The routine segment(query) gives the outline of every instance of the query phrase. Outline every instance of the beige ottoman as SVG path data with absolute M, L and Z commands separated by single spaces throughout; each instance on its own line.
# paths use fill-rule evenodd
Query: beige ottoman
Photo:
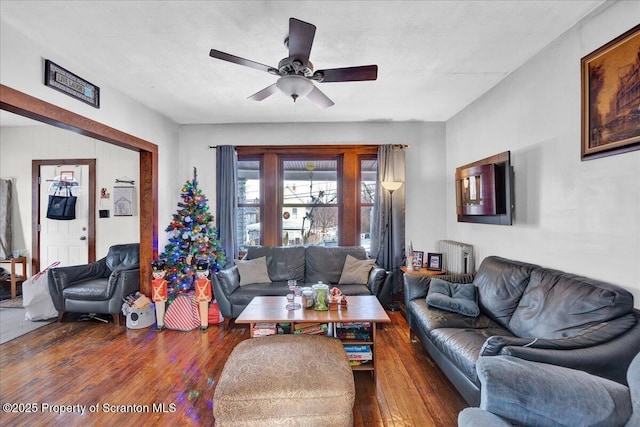
M 214 393 L 213 411 L 216 426 L 352 426 L 355 391 L 353 376 L 344 348 L 338 339 L 324 337 L 300 335 L 280 335 L 248 339 L 237 345 L 226 362 Z

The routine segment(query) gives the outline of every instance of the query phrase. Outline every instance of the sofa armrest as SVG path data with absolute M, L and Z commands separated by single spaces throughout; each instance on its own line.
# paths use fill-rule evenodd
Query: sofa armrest
M 581 371 L 548 364 L 531 362 L 508 356 L 480 357 L 476 365 L 478 377 L 481 383 L 481 395 L 480 408 L 506 419 L 518 425 L 547 425 L 551 426 L 570 425 L 595 426 L 606 425 L 623 425 L 631 414 L 632 407 L 628 387 Z
M 115 270 L 109 277 L 107 294 L 121 302 L 124 297 L 139 290 L 140 276 L 140 271 L 138 267 L 133 269 L 119 270 Z
M 386 274 L 386 270 L 376 265 L 374 265 L 370 272 L 367 285 L 372 295 L 373 295 L 380 299 L 387 273 Z
M 509 337 L 490 337 L 481 350 L 480 355 L 508 355 L 531 361 L 547 363 L 582 370 L 623 384 L 627 384 L 626 374 L 627 368 L 636 354 L 640 353 L 640 322 L 636 322 L 634 326 L 624 333 L 606 342 L 595 345 L 571 348 L 569 342 L 559 343 L 564 340 L 543 340 L 547 341 L 556 341 L 552 343 L 537 342 L 527 347 L 533 340 L 529 339 L 513 338 L 509 342 Z M 639 311 L 635 310 L 634 314 L 636 318 L 640 317 Z M 555 343 L 556 347 L 548 345 Z M 565 347 L 560 346 L 567 343 Z
M 229 296 L 239 287 L 240 279 L 237 265 L 221 270 L 211 276 L 213 292 L 214 297 L 219 306 L 221 314 L 226 318 L 233 318 L 232 305 Z

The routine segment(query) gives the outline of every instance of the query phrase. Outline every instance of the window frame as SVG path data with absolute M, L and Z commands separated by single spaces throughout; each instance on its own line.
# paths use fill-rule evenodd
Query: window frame
M 339 226 L 338 245 L 343 246 L 355 246 L 360 245 L 361 187 L 361 160 L 365 156 L 377 159 L 378 145 L 336 145 L 272 146 L 268 147 L 260 146 L 235 146 L 239 160 L 253 160 L 260 159 L 261 163 L 260 174 L 260 199 L 261 243 L 265 246 L 280 246 L 282 242 L 282 213 L 283 181 L 282 160 L 298 159 L 313 160 L 321 160 L 338 157 L 338 168 L 337 172 L 338 188 L 338 222 Z

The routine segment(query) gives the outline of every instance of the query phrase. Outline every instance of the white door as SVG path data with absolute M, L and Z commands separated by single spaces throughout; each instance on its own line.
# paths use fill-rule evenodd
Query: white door
M 88 264 L 88 205 L 89 165 L 66 165 L 58 166 L 40 165 L 40 222 L 41 226 L 40 237 L 40 269 L 44 269 L 53 262 L 59 261 L 61 266 Z M 71 191 L 73 196 L 77 196 L 76 207 L 76 220 L 54 220 L 46 218 L 49 195 L 53 195 L 61 180 L 72 180 Z M 61 194 L 66 194 L 66 189 Z

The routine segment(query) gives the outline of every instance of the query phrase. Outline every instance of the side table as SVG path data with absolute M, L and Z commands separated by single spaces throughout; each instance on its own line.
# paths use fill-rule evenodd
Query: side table
M 26 257 L 22 256 L 22 257 L 0 260 L 0 264 L 10 264 L 10 268 L 11 280 L 10 278 L 11 286 L 11 299 L 16 298 L 17 290 L 16 292 L 17 282 L 23 282 L 26 278 Z M 22 274 L 17 276 L 16 272 L 16 264 L 22 264 Z
M 443 275 L 447 274 L 447 272 L 443 270 L 428 270 L 427 268 L 423 267 L 419 270 L 408 270 L 407 266 L 403 266 L 399 268 L 406 274 L 432 275 Z

